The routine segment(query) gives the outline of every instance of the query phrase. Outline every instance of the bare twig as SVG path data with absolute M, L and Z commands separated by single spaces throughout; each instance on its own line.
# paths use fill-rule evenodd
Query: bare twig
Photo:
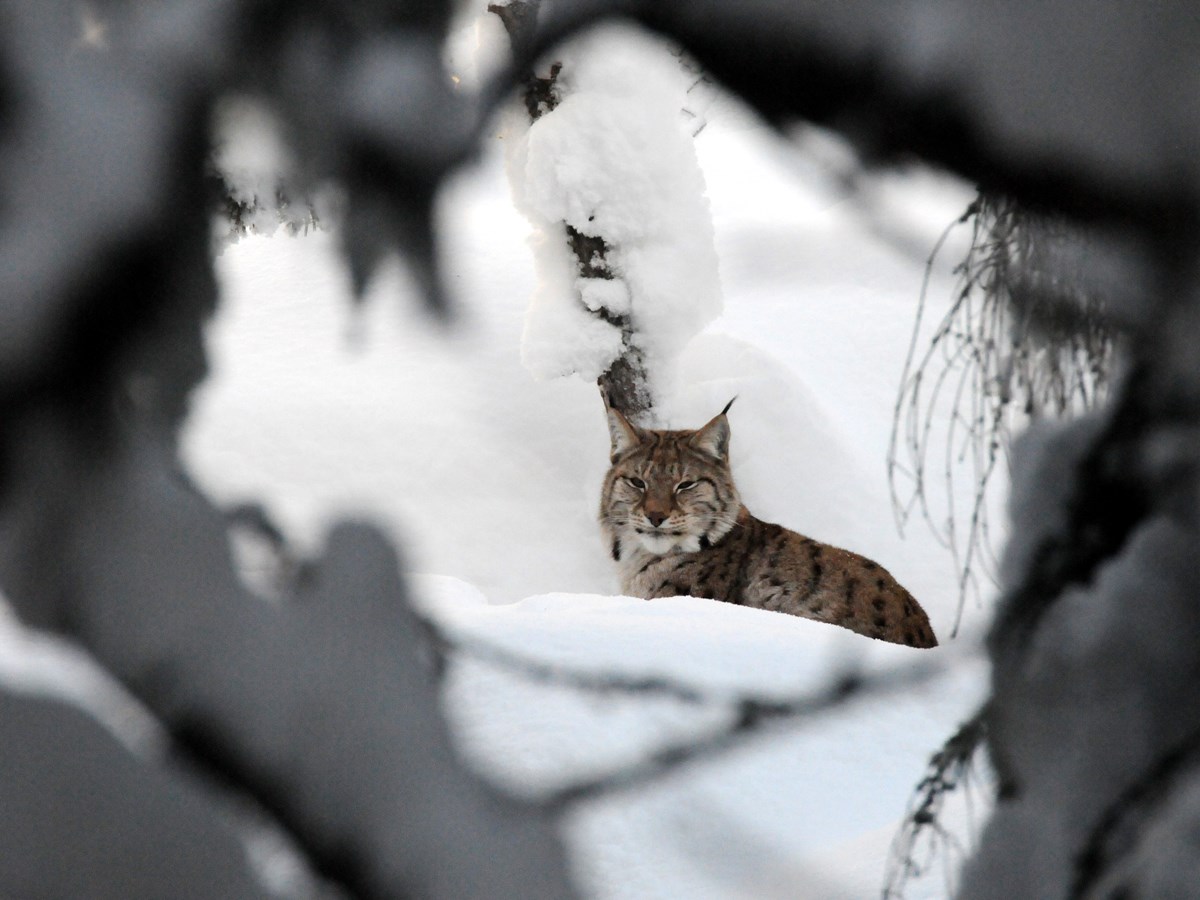
M 805 718 L 827 712 L 851 701 L 900 693 L 927 683 L 947 671 L 947 658 L 871 673 L 852 668 L 830 678 L 822 687 L 797 697 L 771 698 L 740 692 L 723 693 L 717 690 L 703 689 L 661 676 L 626 676 L 612 671 L 586 672 L 536 660 L 477 639 L 452 638 L 441 626 L 425 617 L 425 630 L 443 660 L 455 654 L 480 661 L 540 683 L 568 687 L 594 694 L 665 697 L 688 705 L 729 708 L 729 722 L 713 731 L 661 747 L 634 764 L 557 789 L 542 799 L 541 805 L 558 812 L 607 794 L 627 791 L 650 783 L 688 764 L 715 757 L 734 748 L 772 723 Z
M 1007 199 L 983 194 L 944 232 L 927 261 L 917 317 L 896 403 L 887 464 L 896 519 L 902 528 L 917 510 L 940 542 L 951 550 L 959 577 L 959 603 L 953 633 L 957 633 L 967 593 L 979 594 L 981 577 L 995 581 L 996 556 L 990 537 L 988 490 L 997 469 L 1007 469 L 1009 444 L 1015 431 L 1033 418 L 1070 416 L 1094 407 L 1106 396 L 1115 338 L 1100 298 L 1084 292 L 1083 261 L 1087 237 L 1061 219 L 1035 214 Z M 954 301 L 922 354 L 917 353 L 934 263 L 952 229 L 971 222 L 971 249 L 958 267 Z M 935 440 L 944 440 L 941 466 L 946 508 L 944 516 L 933 512 L 928 469 Z M 961 531 L 955 496 L 963 465 L 968 465 L 975 488 Z M 948 408 L 949 419 L 944 432 L 934 423 Z
M 984 704 L 931 758 L 926 774 L 918 784 L 901 827 L 892 844 L 882 900 L 902 900 L 908 880 L 925 874 L 932 859 L 950 850 L 965 852 L 960 843 L 941 821 L 940 817 L 946 797 L 959 790 L 967 788 L 975 755 L 986 739 L 988 706 Z
M 687 704 L 700 705 L 712 699 L 697 689 L 660 677 L 640 677 L 630 678 L 608 670 L 596 674 L 534 659 L 487 642 L 450 636 L 438 623 L 427 617 L 422 617 L 425 632 L 436 653 L 444 659 L 456 653 L 504 670 L 514 672 L 531 681 L 576 689 L 597 694 L 623 693 L 664 696 Z

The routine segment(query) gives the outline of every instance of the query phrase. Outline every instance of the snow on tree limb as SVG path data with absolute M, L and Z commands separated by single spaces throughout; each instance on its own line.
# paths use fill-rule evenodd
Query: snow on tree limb
M 535 119 L 520 140 L 510 145 L 510 176 L 517 205 L 545 237 L 534 244 L 539 283 L 527 318 L 521 358 L 538 378 L 575 374 L 598 380 L 612 403 L 637 419 L 644 418 L 669 379 L 672 361 L 689 339 L 720 311 L 720 297 L 712 228 L 698 163 L 682 113 L 690 83 L 676 61 L 654 42 L 603 32 L 581 38 L 558 52 L 549 78 L 531 80 L 526 104 Z M 555 245 L 564 231 L 576 265 L 574 273 Z M 553 103 L 530 101 L 533 91 L 553 87 Z M 623 289 L 600 293 L 594 286 L 597 279 L 622 283 Z

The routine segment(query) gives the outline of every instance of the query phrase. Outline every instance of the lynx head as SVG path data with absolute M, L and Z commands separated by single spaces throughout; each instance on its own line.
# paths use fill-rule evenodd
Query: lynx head
M 730 471 L 728 455 L 730 431 L 726 414 L 733 400 L 722 412 L 698 430 L 651 430 L 634 427 L 620 412 L 608 407 L 607 413 L 611 439 L 611 465 L 603 485 L 600 522 L 613 543 L 613 557 L 619 561 L 638 547 L 656 556 L 674 551 L 695 552 L 720 540 L 734 526 L 741 504 Z

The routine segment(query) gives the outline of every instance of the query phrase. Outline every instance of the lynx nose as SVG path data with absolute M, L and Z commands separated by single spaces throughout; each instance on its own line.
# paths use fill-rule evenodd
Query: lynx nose
M 665 521 L 667 517 L 665 514 L 658 512 L 651 512 L 647 511 L 645 515 L 653 527 L 657 528 Z

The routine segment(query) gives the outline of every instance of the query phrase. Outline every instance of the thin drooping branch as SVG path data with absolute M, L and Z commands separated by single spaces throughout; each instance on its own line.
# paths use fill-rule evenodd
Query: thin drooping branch
M 941 819 L 945 799 L 956 792 L 967 789 L 972 767 L 978 750 L 982 747 L 987 735 L 987 706 L 985 703 L 931 758 L 925 775 L 916 787 L 907 813 L 891 847 L 887 874 L 882 896 L 883 900 L 902 900 L 909 879 L 924 875 L 933 859 L 941 855 L 948 867 L 952 860 L 944 858 L 946 851 L 959 843 Z
M 938 539 L 952 552 L 959 577 L 958 627 L 967 593 L 978 593 L 981 577 L 994 581 L 997 564 L 989 514 L 989 487 L 997 470 L 1006 470 L 1012 437 L 1028 422 L 1042 418 L 1062 418 L 1095 409 L 1106 397 L 1115 354 L 1116 334 L 1107 317 L 1106 298 L 1091 290 L 1097 280 L 1087 277 L 1092 237 L 1061 218 L 1030 211 L 1009 198 L 981 194 L 945 232 L 928 259 L 915 324 L 896 403 L 888 460 L 888 473 L 897 520 L 902 527 L 917 511 Z M 934 263 L 952 229 L 968 223 L 972 229 L 968 254 L 958 267 L 953 301 L 921 354 L 918 348 Z M 975 486 L 963 520 L 954 500 L 964 467 Z M 932 465 L 940 459 L 945 509 L 935 509 Z M 936 424 L 948 414 L 946 426 Z

